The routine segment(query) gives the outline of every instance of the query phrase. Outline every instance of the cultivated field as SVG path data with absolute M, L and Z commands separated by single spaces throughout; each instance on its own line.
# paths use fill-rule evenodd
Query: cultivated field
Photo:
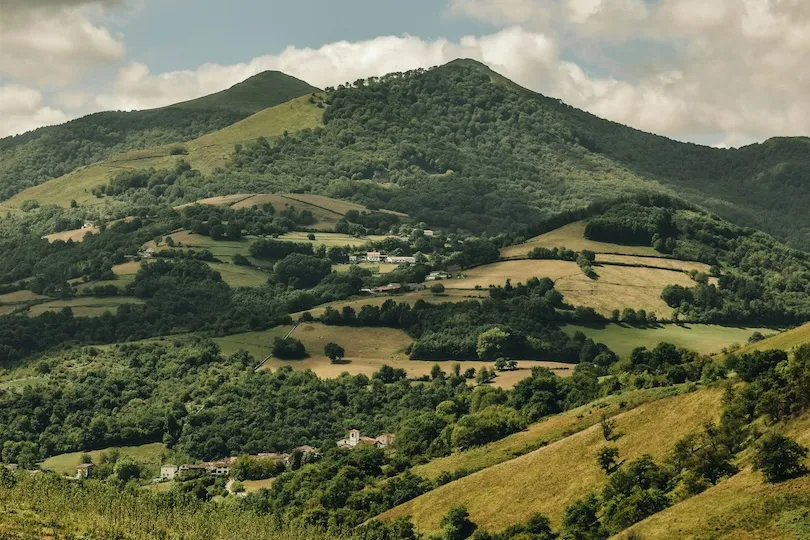
M 67 307 L 71 308 L 75 316 L 95 317 L 100 316 L 107 312 L 115 313 L 117 309 L 120 305 L 131 304 L 144 304 L 143 300 L 137 298 L 127 297 L 110 297 L 106 298 L 84 297 L 64 300 L 56 300 L 49 302 L 32 306 L 27 313 L 31 316 L 37 316 L 48 311 L 57 312 Z
M 458 471 L 474 472 L 510 460 L 538 449 L 599 423 L 602 415 L 612 416 L 634 408 L 642 404 L 679 394 L 684 390 L 683 386 L 652 389 L 634 390 L 611 396 L 602 399 L 548 418 L 530 426 L 527 429 L 486 445 L 432 460 L 425 464 L 414 466 L 413 473 L 421 477 L 433 480 L 444 472 L 451 473 Z
M 22 290 L 0 295 L 0 305 L 11 304 L 20 304 L 47 298 L 46 296 L 40 295 L 27 290 Z
M 98 450 L 83 452 L 78 452 L 63 454 L 46 459 L 42 464 L 42 469 L 49 469 L 61 474 L 75 476 L 77 467 L 81 462 L 81 456 L 84 454 L 90 454 L 95 464 L 99 462 L 100 455 L 104 452 L 108 452 L 115 449 L 119 451 L 121 456 L 128 456 L 141 463 L 147 465 L 152 472 L 159 470 L 161 462 L 161 455 L 167 451 L 166 447 L 160 443 L 152 443 L 139 446 L 121 447 L 108 448 L 104 450 Z
M 77 229 L 46 235 L 45 237 L 49 242 L 53 242 L 59 240 L 66 242 L 70 240 L 74 242 L 79 242 L 83 241 L 87 233 L 96 234 L 99 232 L 98 227 L 92 227 L 87 229 Z
M 753 332 L 760 331 L 763 335 L 776 334 L 779 330 L 764 328 L 734 327 L 703 324 L 666 324 L 646 328 L 613 323 L 600 327 L 568 325 L 562 329 L 569 334 L 579 331 L 597 342 L 602 342 L 619 355 L 628 356 L 634 348 L 642 346 L 652 348 L 662 342 L 667 342 L 705 354 L 719 353 L 723 348 L 735 344 L 746 343 Z
M 555 528 L 559 527 L 564 508 L 604 484 L 606 475 L 598 466 L 595 455 L 605 444 L 599 425 L 594 426 L 525 455 L 488 468 L 435 489 L 382 515 L 386 519 L 410 515 L 420 532 L 433 533 L 440 531 L 440 519 L 453 505 L 464 504 L 470 513 L 470 518 L 482 528 L 492 531 L 500 531 L 512 524 L 525 522 L 534 512 L 549 516 Z M 632 460 L 648 453 L 658 460 L 670 451 L 675 442 L 687 434 L 699 430 L 706 421 L 716 420 L 720 413 L 722 393 L 719 389 L 705 389 L 645 404 L 615 417 L 616 429 L 623 434 L 613 444 L 619 448 L 622 459 Z
M 524 244 L 509 246 L 501 250 L 501 257 L 510 258 L 525 257 L 534 247 L 544 247 L 548 248 L 563 247 L 577 251 L 590 250 L 599 253 L 615 253 L 631 255 L 639 255 L 655 257 L 661 255 L 651 247 L 641 246 L 630 246 L 592 241 L 584 238 L 585 222 L 581 221 L 566 225 L 553 231 L 530 239 Z
M 343 373 L 373 375 L 383 364 L 405 369 L 411 379 L 429 374 L 435 362 L 427 361 L 412 361 L 402 352 L 413 340 L 401 330 L 386 328 L 365 328 L 326 326 L 319 323 L 307 323 L 300 325 L 291 336 L 301 340 L 310 356 L 303 360 L 285 360 L 271 358 L 262 366 L 268 369 L 276 369 L 283 366 L 290 366 L 297 370 L 311 370 L 323 378 L 334 378 Z M 241 349 L 248 351 L 259 361 L 268 356 L 275 338 L 285 336 L 292 327 L 278 327 L 267 331 L 241 334 L 214 339 L 220 346 L 224 354 L 231 354 Z M 510 372 L 501 372 L 492 385 L 509 389 L 518 381 L 531 375 L 531 368 L 541 366 L 553 369 L 559 376 L 569 376 L 573 371 L 573 365 L 554 362 L 518 361 L 518 370 Z M 344 347 L 347 363 L 333 364 L 323 353 L 324 345 L 332 341 Z M 457 362 L 463 370 L 470 368 L 492 367 L 490 363 L 472 360 L 459 362 L 449 361 L 439 363 L 445 371 L 449 372 Z
M 208 250 L 217 258 L 223 261 L 231 262 L 233 256 L 237 254 L 241 254 L 248 257 L 250 246 L 255 239 L 244 238 L 237 240 L 212 240 L 210 237 L 192 233 L 191 231 L 185 230 L 166 235 L 171 237 L 175 244 L 175 249 L 188 248 L 192 248 L 196 250 Z M 163 249 L 169 249 L 169 246 L 163 240 L 158 247 L 153 240 L 143 246 L 149 248 L 158 250 Z
M 313 205 L 343 215 L 351 210 L 363 211 L 368 209 L 361 205 L 347 201 L 332 198 L 320 195 L 310 194 L 289 194 L 285 197 Z M 407 214 L 402 213 L 389 210 L 381 209 L 380 212 L 390 213 L 402 217 L 407 217 Z
M 467 278 L 459 280 L 449 280 L 444 283 L 446 287 L 454 289 L 472 289 L 478 286 L 486 288 L 490 285 L 502 285 L 510 278 L 513 284 L 524 282 L 533 277 L 554 279 L 556 289 L 563 294 L 567 303 L 577 306 L 591 307 L 604 315 L 610 315 L 612 310 L 625 308 L 644 309 L 649 313 L 668 316 L 673 312 L 659 296 L 666 285 L 675 284 L 691 287 L 695 284 L 684 272 L 649 268 L 614 266 L 607 265 L 594 268 L 598 278 L 592 279 L 584 275 L 575 262 L 551 260 L 516 260 L 495 263 L 475 268 L 466 272 Z

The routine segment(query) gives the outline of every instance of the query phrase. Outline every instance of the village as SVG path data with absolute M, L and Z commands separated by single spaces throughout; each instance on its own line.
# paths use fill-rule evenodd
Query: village
M 234 467 L 240 458 L 233 456 L 213 461 L 180 464 L 166 463 L 161 465 L 159 475 L 152 479 L 152 483 L 157 483 L 188 480 L 204 476 L 231 478 Z M 274 464 L 277 470 L 292 470 L 302 464 L 315 462 L 323 456 L 321 449 L 307 445 L 294 448 L 288 453 L 267 452 L 244 456 L 245 459 Z M 350 450 L 359 447 L 388 448 L 394 443 L 395 435 L 391 433 L 382 434 L 376 437 L 363 436 L 360 430 L 352 429 L 347 434 L 346 438 L 335 441 L 337 448 Z M 92 463 L 82 463 L 76 467 L 75 479 L 80 480 L 93 478 L 96 465 Z

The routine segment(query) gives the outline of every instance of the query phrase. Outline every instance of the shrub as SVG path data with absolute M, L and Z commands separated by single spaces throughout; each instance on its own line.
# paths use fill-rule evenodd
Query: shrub
M 772 435 L 763 439 L 757 447 L 753 460 L 754 470 L 761 470 L 765 476 L 766 480 L 771 483 L 779 482 L 807 474 L 807 468 L 803 463 L 808 454 L 808 449 L 791 439 L 782 435 Z

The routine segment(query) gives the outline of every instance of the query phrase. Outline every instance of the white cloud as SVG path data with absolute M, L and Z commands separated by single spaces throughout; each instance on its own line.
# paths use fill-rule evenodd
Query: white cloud
M 37 90 L 14 84 L 0 86 L 0 116 L 3 120 L 0 124 L 0 137 L 21 133 L 44 126 L 67 121 L 68 117 L 60 110 L 44 105 L 42 93 Z
M 119 62 L 124 56 L 124 46 L 121 37 L 114 35 L 107 29 L 94 23 L 92 18 L 102 7 L 117 4 L 115 0 L 100 1 L 86 0 L 1 0 L 0 5 L 0 75 L 5 75 L 16 81 L 41 85 L 63 85 L 75 80 L 83 71 L 95 66 Z

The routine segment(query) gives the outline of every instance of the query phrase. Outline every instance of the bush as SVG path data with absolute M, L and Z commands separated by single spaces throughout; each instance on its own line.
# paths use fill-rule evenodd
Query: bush
M 232 258 L 233 264 L 243 266 L 248 266 L 251 264 L 248 258 L 241 254 L 236 253 Z
M 432 293 L 436 295 L 441 294 L 445 292 L 445 287 L 442 283 L 438 283 L 433 285 L 430 287 L 431 294 Z
M 272 351 L 273 356 L 283 359 L 302 359 L 307 357 L 305 347 L 301 341 L 297 339 L 289 337 L 284 338 L 276 338 L 274 344 Z
M 803 463 L 808 454 L 808 449 L 791 439 L 781 435 L 772 435 L 763 439 L 757 447 L 753 460 L 754 470 L 761 470 L 765 476 L 766 480 L 771 483 L 779 482 L 805 475 L 808 469 Z
M 175 145 L 170 149 L 169 154 L 170 155 L 174 156 L 175 155 L 187 155 L 188 153 L 188 149 L 181 145 Z

